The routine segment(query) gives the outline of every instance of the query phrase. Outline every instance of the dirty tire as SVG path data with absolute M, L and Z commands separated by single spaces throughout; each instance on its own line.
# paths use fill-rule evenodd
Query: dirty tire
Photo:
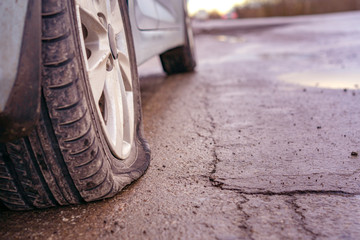
M 90 86 L 85 64 L 86 58 L 83 53 L 77 19 L 75 1 L 42 0 L 42 80 L 41 116 L 38 124 L 30 135 L 12 142 L 0 145 L 0 198 L 3 204 L 10 209 L 21 210 L 82 203 L 111 197 L 143 174 L 149 165 L 150 153 L 146 143 L 142 136 L 141 104 L 137 71 L 130 26 L 126 10 L 126 0 L 120 0 L 119 5 L 128 48 L 129 61 L 131 72 L 134 114 L 134 135 L 130 152 L 126 158 L 120 160 L 112 151 L 105 136 Z
M 195 70 L 196 64 L 195 51 L 192 28 L 191 27 L 191 22 L 186 10 L 186 6 L 184 6 L 185 12 L 184 11 L 185 17 L 185 41 L 184 45 L 169 50 L 160 55 L 160 59 L 162 64 L 163 70 L 168 74 L 174 74 L 178 73 L 191 72 Z

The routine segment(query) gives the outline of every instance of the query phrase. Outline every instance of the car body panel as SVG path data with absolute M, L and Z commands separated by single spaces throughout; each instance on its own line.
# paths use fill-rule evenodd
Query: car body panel
M 158 21 L 158 16 L 155 4 L 155 0 L 135 0 L 130 2 L 131 5 L 133 1 L 133 7 L 130 7 L 130 9 L 134 9 L 135 19 L 137 28 L 140 30 L 154 30 L 158 28 L 159 20 Z
M 158 12 L 159 24 L 158 28 L 160 29 L 167 28 L 175 28 L 180 26 L 178 25 L 182 25 L 183 15 L 183 2 L 180 0 L 157 0 L 155 6 Z
M 0 1 L 0 31 L 5 37 L 0 38 L 0 57 L 1 61 L 0 68 L 0 82 L 1 86 L 0 91 L 0 112 L 4 111 L 6 104 L 12 88 L 15 82 L 20 54 L 21 46 L 23 35 L 28 4 L 29 1 L 25 0 L 20 1 Z
M 0 80 L 1 88 L 1 101 L 5 103 L 0 114 L 0 142 L 6 142 L 29 134 L 33 127 L 37 122 L 40 112 L 40 96 L 41 76 L 40 72 L 41 58 L 41 0 L 28 0 L 26 6 L 24 19 L 14 17 L 25 24 L 23 25 L 14 24 L 19 32 L 16 33 L 15 43 L 8 43 L 13 39 L 10 35 L 12 31 L 6 32 L 1 39 L 0 50 L 2 57 L 0 64 L 2 70 Z M 11 11 L 14 16 L 17 12 L 16 6 L 21 7 L 21 11 L 25 5 L 17 5 L 17 3 L 23 1 L 12 1 L 13 5 L 0 3 L 2 11 L 5 4 Z M 2 30 L 12 27 L 13 20 L 7 22 L 2 21 Z M 12 19 L 13 16 L 8 16 L 11 12 L 5 13 L 5 19 Z M 12 70 L 9 74 L 5 74 L 8 70 Z M 9 49 L 15 52 L 8 52 Z
M 129 14 L 133 36 L 134 41 L 137 64 L 140 65 L 150 58 L 160 54 L 170 49 L 183 45 L 185 41 L 184 14 L 184 9 L 185 5 L 183 0 L 151 0 L 155 5 L 156 9 L 160 11 L 160 17 L 158 14 L 158 21 L 159 25 L 154 29 L 149 29 L 145 30 L 140 28 L 137 21 L 140 17 L 135 14 L 139 14 L 136 9 L 138 6 L 135 5 L 143 2 L 139 0 L 134 1 L 129 1 Z

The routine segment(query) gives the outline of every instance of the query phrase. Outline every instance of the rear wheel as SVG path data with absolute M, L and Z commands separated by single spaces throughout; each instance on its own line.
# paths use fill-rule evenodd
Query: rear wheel
M 147 145 L 142 136 L 141 107 L 137 69 L 127 9 L 126 0 L 91 1 L 87 0 L 70 1 L 42 0 L 42 92 L 41 117 L 37 126 L 29 136 L 0 146 L 0 199 L 8 208 L 19 210 L 81 203 L 111 197 L 144 173 L 149 164 L 150 154 Z
M 184 34 L 185 38 L 184 45 L 175 48 L 167 51 L 159 56 L 162 64 L 163 70 L 168 74 L 173 74 L 187 72 L 191 72 L 195 69 L 196 65 L 195 51 L 193 35 L 191 24 L 191 21 L 188 15 L 186 10 L 186 6 L 184 6 L 185 11 L 184 12 L 185 18 L 184 29 L 185 33 Z

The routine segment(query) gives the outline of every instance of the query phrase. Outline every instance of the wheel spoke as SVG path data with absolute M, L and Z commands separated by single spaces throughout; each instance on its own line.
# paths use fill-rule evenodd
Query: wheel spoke
M 108 120 L 107 118 L 106 128 L 110 137 L 112 143 L 116 148 L 120 149 L 122 148 L 123 134 L 123 121 L 124 123 L 123 107 L 121 95 L 121 87 L 118 80 L 118 74 L 115 68 L 107 74 L 107 79 L 104 90 L 105 94 L 105 101 L 107 102 Z
M 106 80 L 105 76 L 107 75 L 106 64 L 111 54 L 107 51 L 98 51 L 93 54 L 93 56 L 89 59 L 88 64 L 88 71 L 89 79 L 94 98 L 96 103 L 98 102 L 101 96 L 104 89 L 105 80 Z
M 131 78 L 132 80 L 130 65 L 129 58 L 127 54 L 126 55 L 122 52 L 118 51 L 118 60 L 120 65 L 120 69 L 122 74 L 124 85 L 126 91 L 132 91 L 132 83 Z
M 125 88 L 125 80 L 123 77 L 122 71 L 120 63 L 116 66 L 116 68 L 119 78 L 119 82 L 121 93 L 121 100 L 123 112 L 123 127 L 124 137 L 123 141 L 126 142 L 131 142 L 132 140 L 133 121 L 134 110 L 133 109 L 133 95 L 132 91 L 127 91 Z
M 107 27 L 106 20 L 104 23 L 104 19 L 102 17 L 101 12 L 98 12 L 95 7 L 91 4 L 80 4 L 78 0 L 78 2 L 80 11 L 81 19 L 82 24 L 86 25 L 93 32 L 97 33 L 97 35 L 104 34 L 105 37 L 107 34 Z
M 110 6 L 107 11 L 107 16 L 116 34 L 122 32 L 124 32 L 123 23 L 122 17 L 121 17 L 119 5 L 117 4 L 117 0 L 107 0 L 109 1 L 108 6 Z

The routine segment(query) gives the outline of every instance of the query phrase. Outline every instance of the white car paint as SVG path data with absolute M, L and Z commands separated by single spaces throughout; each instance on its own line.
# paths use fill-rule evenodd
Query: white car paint
M 27 0 L 23 0 L 19 1 L 0 1 L 0 33 L 6 35 L 6 38 L 1 38 L 0 53 L 0 60 L 6 64 L 0 64 L 0 112 L 4 111 L 5 106 L 16 78 L 17 71 L 22 41 L 23 31 L 25 23 L 25 19 L 27 10 L 28 2 Z
M 143 63 L 150 58 L 160 54 L 170 49 L 183 45 L 185 40 L 185 30 L 184 26 L 185 20 L 184 21 L 185 13 L 184 8 L 186 5 L 186 0 L 139 0 L 131 1 L 129 0 L 129 13 L 135 48 L 137 63 L 139 65 Z M 140 10 L 143 9 L 136 5 L 147 1 L 150 2 L 156 7 L 152 9 L 152 13 Z M 152 18 L 149 17 L 157 15 L 157 25 L 146 26 L 142 23 Z M 141 29 L 148 27 L 147 29 Z

